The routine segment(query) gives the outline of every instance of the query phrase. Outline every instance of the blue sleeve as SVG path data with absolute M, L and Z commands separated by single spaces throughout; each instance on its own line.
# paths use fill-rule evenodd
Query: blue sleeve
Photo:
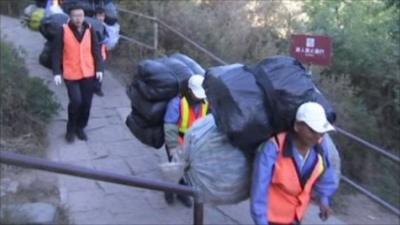
M 268 191 L 271 180 L 275 162 L 277 157 L 277 148 L 276 144 L 269 140 L 265 145 L 262 145 L 257 154 L 253 170 L 252 182 L 251 195 L 251 215 L 255 224 L 259 225 L 264 224 L 268 224 L 268 217 L 267 213 L 268 203 Z
M 332 146 L 326 146 L 334 143 L 331 140 L 325 141 L 326 138 L 323 139 L 325 140 L 321 143 L 323 151 L 324 151 L 326 163 L 327 167 L 324 173 L 315 184 L 314 189 L 320 200 L 320 203 L 328 206 L 330 204 L 330 200 L 331 198 L 337 190 L 339 185 L 339 178 L 332 165 L 333 165 L 331 161 L 330 162 L 331 157 L 329 157 L 330 151 L 327 149 Z
M 180 99 L 177 95 L 177 97 L 173 98 L 168 104 L 166 112 L 164 118 L 164 123 L 174 124 L 178 124 L 180 117 Z

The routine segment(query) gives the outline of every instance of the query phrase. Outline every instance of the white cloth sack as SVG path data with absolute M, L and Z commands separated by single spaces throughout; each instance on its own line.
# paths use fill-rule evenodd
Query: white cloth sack
M 202 200 L 206 203 L 218 205 L 223 204 L 235 204 L 248 198 L 250 189 L 251 167 L 242 151 L 230 144 L 226 136 L 216 127 L 214 118 L 211 114 L 203 119 L 195 123 L 188 131 L 185 136 L 184 152 L 188 167 L 186 168 L 185 175 L 189 182 L 195 189 L 200 191 Z

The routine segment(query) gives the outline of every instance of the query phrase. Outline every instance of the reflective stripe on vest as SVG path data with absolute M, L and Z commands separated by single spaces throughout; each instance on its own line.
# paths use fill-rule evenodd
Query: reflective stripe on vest
M 279 133 L 277 136 L 279 154 L 276 162 L 274 172 L 269 189 L 268 198 L 268 206 L 267 213 L 269 221 L 277 223 L 290 224 L 297 220 L 301 221 L 310 203 L 312 187 L 324 171 L 324 164 L 323 159 L 320 153 L 317 154 L 317 159 L 313 170 L 307 181 L 306 180 L 303 186 L 300 181 L 301 179 L 298 173 L 296 164 L 293 158 L 283 156 L 283 152 L 285 147 L 287 133 Z
M 192 125 L 195 121 L 201 118 L 205 117 L 208 109 L 208 102 L 201 104 L 200 114 L 196 115 L 194 107 L 190 107 L 188 102 L 186 98 L 182 97 L 180 103 L 180 117 L 179 128 L 179 132 L 184 134 Z
M 83 78 L 91 77 L 95 75 L 95 63 L 94 58 L 92 54 L 92 45 L 90 27 L 85 30 L 83 37 L 81 42 L 78 41 L 75 36 L 68 24 L 63 24 L 64 35 L 63 40 L 64 44 L 63 53 L 63 75 L 65 79 L 70 80 L 79 80 Z

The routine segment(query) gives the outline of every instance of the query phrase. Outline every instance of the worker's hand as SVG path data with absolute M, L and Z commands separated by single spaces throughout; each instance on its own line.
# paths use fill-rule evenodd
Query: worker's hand
M 322 221 L 326 221 L 333 213 L 333 211 L 330 207 L 329 205 L 324 204 L 320 203 L 319 205 L 320 211 L 319 216 Z
M 57 87 L 58 86 L 62 83 L 62 76 L 58 74 L 54 76 L 54 81 Z
M 169 152 L 172 158 L 172 161 L 178 162 L 181 161 L 182 155 L 182 150 L 181 146 L 178 145 L 176 148 L 173 148 L 169 150 Z
M 103 78 L 103 72 L 96 72 L 96 78 L 101 82 Z

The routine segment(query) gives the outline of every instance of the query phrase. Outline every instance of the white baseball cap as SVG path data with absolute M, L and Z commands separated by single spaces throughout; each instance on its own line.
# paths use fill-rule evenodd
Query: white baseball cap
M 297 110 L 296 117 L 296 121 L 301 121 L 307 124 L 310 128 L 319 133 L 325 133 L 329 131 L 335 130 L 335 129 L 329 122 L 326 117 L 325 111 L 323 107 L 319 104 L 315 102 L 307 102 L 300 105 L 300 106 Z
M 189 80 L 188 82 L 188 86 L 191 91 L 192 91 L 196 98 L 201 99 L 205 99 L 206 97 L 205 91 L 203 87 L 202 86 L 204 79 L 204 77 L 200 75 L 192 75 Z

